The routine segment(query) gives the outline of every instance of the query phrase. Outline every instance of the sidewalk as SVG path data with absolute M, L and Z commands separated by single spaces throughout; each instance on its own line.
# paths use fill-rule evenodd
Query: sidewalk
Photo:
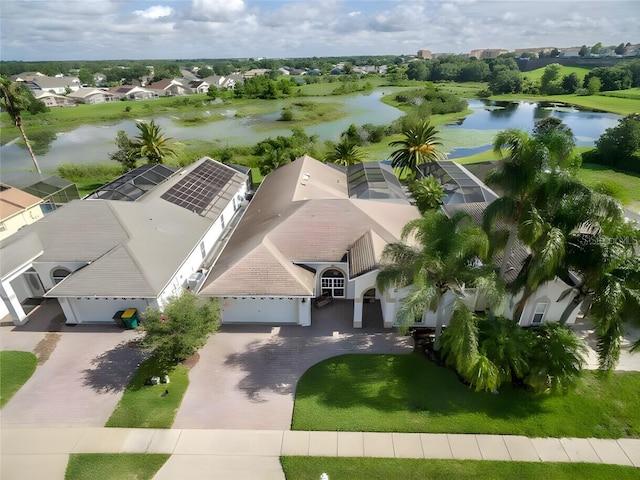
M 114 428 L 19 428 L 0 431 L 0 477 L 4 480 L 30 479 L 63 480 L 69 453 L 167 453 L 173 455 L 155 476 L 155 480 L 182 478 L 196 479 L 204 478 L 285 480 L 277 457 L 283 455 L 361 457 L 420 458 L 560 462 L 581 462 L 615 464 L 640 467 L 640 439 L 607 440 L 603 439 L 541 438 L 501 435 L 422 434 L 352 432 L 322 432 L 266 430 L 118 429 Z

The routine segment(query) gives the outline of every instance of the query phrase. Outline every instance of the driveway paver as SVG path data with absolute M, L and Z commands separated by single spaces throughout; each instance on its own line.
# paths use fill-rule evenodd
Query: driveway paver
M 348 353 L 410 353 L 413 349 L 413 339 L 381 328 L 352 329 L 352 302 L 335 301 L 330 306 L 314 310 L 313 324 L 309 327 L 291 326 L 223 325 L 199 353 L 199 360 L 189 373 L 190 383 L 175 420 L 173 427 L 187 429 L 203 428 L 212 429 L 290 429 L 295 391 L 299 378 L 308 368 L 325 359 Z

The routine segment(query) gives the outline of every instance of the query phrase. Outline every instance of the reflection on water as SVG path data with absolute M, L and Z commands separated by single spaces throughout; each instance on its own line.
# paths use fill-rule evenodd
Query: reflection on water
M 450 152 L 450 159 L 489 149 L 496 133 L 507 128 L 530 130 L 536 121 L 552 116 L 562 119 L 573 131 L 576 136 L 578 145 L 592 145 L 606 129 L 615 126 L 620 116 L 612 114 L 582 111 L 561 105 L 520 102 L 495 102 L 479 100 L 469 100 L 469 107 L 474 112 L 458 123 L 445 126 L 441 133 L 445 150 Z M 111 124 L 85 125 L 65 133 L 36 135 L 27 133 L 37 150 L 38 159 L 43 171 L 54 171 L 57 166 L 63 163 L 108 163 L 108 154 L 115 150 L 114 139 L 118 130 L 123 130 L 132 137 L 138 133 L 134 121 L 129 120 Z M 226 146 L 253 144 L 269 136 L 289 135 L 296 122 L 282 122 L 282 127 L 264 130 L 263 124 L 280 118 L 282 108 L 298 100 L 293 99 L 275 102 L 275 113 L 238 118 L 236 109 L 228 109 L 221 112 L 212 111 L 211 115 L 220 115 L 221 119 L 201 125 L 187 126 L 178 125 L 171 117 L 155 117 L 156 123 L 165 131 L 166 135 L 177 140 L 200 139 Z M 400 111 L 381 102 L 381 97 L 395 90 L 388 87 L 368 93 L 352 95 L 345 97 L 317 97 L 304 99 L 315 102 L 339 102 L 346 115 L 341 119 L 312 126 L 305 129 L 308 135 L 317 135 L 320 141 L 338 139 L 340 134 L 352 124 L 360 125 L 368 123 L 385 126 L 404 114 Z M 17 142 L 0 147 L 1 168 L 3 172 L 27 170 L 32 169 L 32 162 L 25 147 Z

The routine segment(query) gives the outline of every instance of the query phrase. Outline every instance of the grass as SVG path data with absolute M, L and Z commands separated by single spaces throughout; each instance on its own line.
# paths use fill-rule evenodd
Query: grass
M 587 163 L 582 165 L 577 174 L 578 179 L 584 184 L 592 188 L 603 182 L 612 183 L 617 184 L 624 193 L 624 198 L 620 199 L 627 207 L 640 214 L 640 175 L 636 173 L 616 171 L 604 165 Z
M 179 364 L 169 375 L 171 384 L 145 385 L 145 381 L 152 376 L 159 375 L 153 357 L 141 363 L 134 377 L 126 389 L 122 398 L 111 416 L 106 423 L 105 427 L 142 428 L 171 428 L 176 414 L 189 383 L 187 368 Z M 164 395 L 165 390 L 169 390 L 169 394 Z
M 4 406 L 31 376 L 35 372 L 37 364 L 37 359 L 35 355 L 29 352 L 21 351 L 0 351 L 0 409 Z
M 292 428 L 296 430 L 414 432 L 435 433 L 513 434 L 534 437 L 586 437 L 610 438 L 640 437 L 640 373 L 631 372 L 616 373 L 606 380 L 589 371 L 584 373 L 576 390 L 565 395 L 535 394 L 506 386 L 496 395 L 489 393 L 477 393 L 459 382 L 454 372 L 436 365 L 417 354 L 407 355 L 345 355 L 324 361 L 312 367 L 303 375 L 298 384 L 293 416 Z
M 151 480 L 169 458 L 170 454 L 70 454 L 65 475 L 65 480 Z
M 591 67 L 565 66 L 561 66 L 559 77 L 561 79 L 565 76 L 569 75 L 575 72 L 582 82 L 586 75 L 591 69 Z M 525 72 L 523 72 L 523 76 L 532 80 L 541 81 L 543 75 L 546 67 L 542 67 L 537 69 Z
M 600 95 L 613 97 L 626 98 L 631 99 L 640 100 L 640 87 L 630 88 L 630 89 L 614 91 L 601 92 Z
M 287 480 L 300 480 L 317 479 L 325 472 L 331 480 L 383 479 L 388 480 L 465 480 L 475 478 L 486 480 L 518 479 L 523 480 L 572 480 L 578 478 L 587 478 L 591 480 L 618 479 L 616 480 L 637 479 L 639 469 L 632 467 L 582 463 L 557 463 L 455 460 L 412 459 L 363 458 L 325 457 L 281 457 L 281 462 Z

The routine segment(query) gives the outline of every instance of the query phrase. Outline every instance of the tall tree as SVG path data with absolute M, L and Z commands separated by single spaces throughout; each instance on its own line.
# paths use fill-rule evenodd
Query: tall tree
M 438 131 L 427 121 L 423 121 L 414 125 L 403 128 L 402 134 L 404 139 L 390 142 L 390 146 L 401 147 L 391 153 L 392 167 L 400 169 L 401 171 L 420 172 L 418 167 L 423 164 L 435 161 L 443 158 L 443 154 L 436 149 L 442 144 L 437 136 Z
M 173 143 L 171 138 L 165 137 L 160 127 L 152 120 L 148 123 L 139 121 L 136 125 L 140 133 L 135 138 L 135 145 L 139 149 L 140 155 L 147 158 L 149 163 L 162 163 L 165 156 L 176 156 L 176 151 L 174 148 L 175 143 Z
M 124 130 L 119 130 L 115 138 L 115 143 L 119 150 L 109 154 L 109 159 L 121 163 L 125 171 L 129 171 L 136 167 L 137 162 L 141 157 L 140 148 L 136 147 L 136 142 L 129 137 Z
M 471 224 L 469 216 L 461 212 L 450 218 L 439 211 L 429 211 L 421 218 L 409 222 L 403 229 L 400 242 L 388 244 L 383 251 L 381 268 L 376 280 L 378 288 L 383 291 L 393 287 L 400 288 L 408 287 L 408 293 L 401 301 L 398 317 L 399 324 L 408 325 L 420 320 L 428 310 L 437 311 L 435 350 L 439 349 L 440 336 L 445 320 L 445 295 L 450 292 L 459 292 L 463 284 L 474 284 L 479 277 L 487 276 L 494 268 L 483 266 L 479 260 L 487 258 L 489 247 L 487 236 L 480 228 Z M 410 238 L 415 240 L 415 246 L 405 243 Z
M 30 110 L 35 102 L 42 103 L 35 99 L 30 90 L 23 84 L 19 82 L 11 82 L 0 76 L 0 103 L 2 107 L 9 115 L 21 134 L 35 167 L 37 172 L 41 174 L 41 170 L 23 126 L 21 113 L 25 110 Z
M 336 144 L 335 144 L 325 158 L 325 161 L 345 166 L 353 165 L 364 161 L 367 157 L 364 151 L 349 139 L 348 138 L 344 138 Z

